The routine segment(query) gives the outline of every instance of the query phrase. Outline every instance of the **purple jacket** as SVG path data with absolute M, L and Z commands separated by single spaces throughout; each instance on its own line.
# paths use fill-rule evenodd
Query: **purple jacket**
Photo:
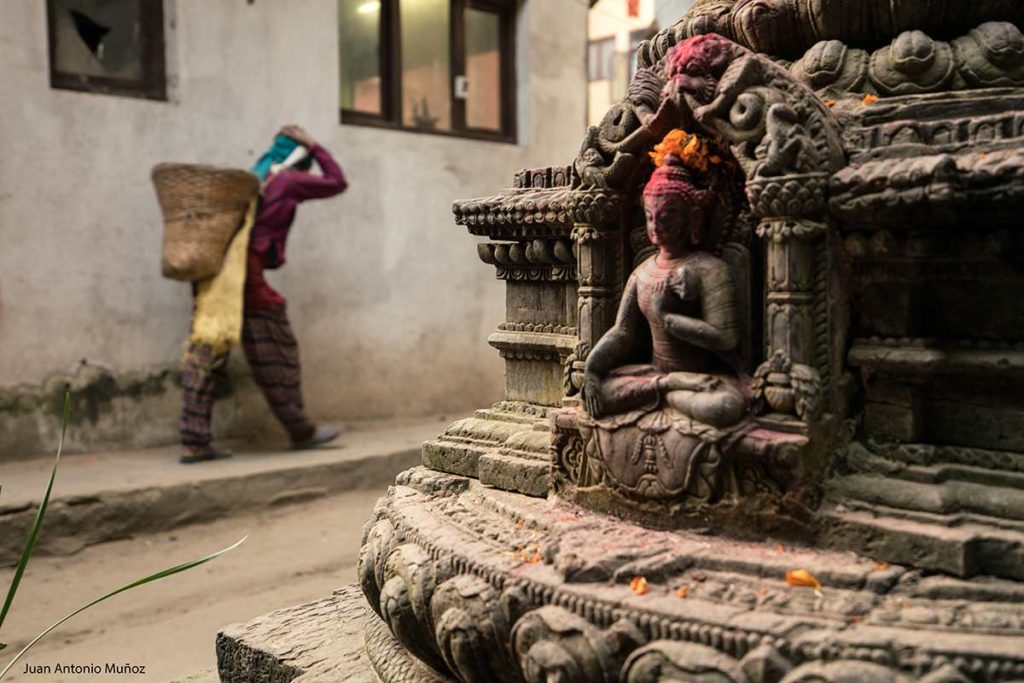
M 294 218 L 297 205 L 305 200 L 331 197 L 344 191 L 348 184 L 341 168 L 326 149 L 317 144 L 308 149 L 310 154 L 320 167 L 322 175 L 291 169 L 283 170 L 270 179 L 264 186 L 260 203 L 250 238 L 249 251 L 260 255 L 266 269 L 279 268 L 285 261 L 285 244 Z

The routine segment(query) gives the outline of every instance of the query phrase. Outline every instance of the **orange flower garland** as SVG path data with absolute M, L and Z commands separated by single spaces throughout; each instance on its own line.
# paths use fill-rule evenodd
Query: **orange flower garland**
M 666 156 L 673 155 L 679 158 L 685 166 L 701 173 L 707 172 L 710 166 L 720 164 L 723 158 L 713 152 L 707 140 L 699 136 L 680 129 L 674 129 L 667 134 L 659 144 L 649 153 L 657 168 L 664 165 Z

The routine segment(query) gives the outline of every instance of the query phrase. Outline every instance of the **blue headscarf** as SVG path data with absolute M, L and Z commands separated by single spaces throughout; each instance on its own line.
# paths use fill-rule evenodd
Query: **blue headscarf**
M 278 134 L 275 138 L 273 143 L 265 153 L 258 160 L 251 169 L 254 174 L 258 176 L 261 182 L 266 179 L 272 165 L 284 162 L 295 149 L 300 146 L 298 142 L 282 134 Z

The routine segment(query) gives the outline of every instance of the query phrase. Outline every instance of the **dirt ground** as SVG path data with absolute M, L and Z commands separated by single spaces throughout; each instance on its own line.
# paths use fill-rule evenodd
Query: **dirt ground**
M 239 549 L 211 563 L 115 597 L 69 621 L 30 651 L 4 680 L 43 683 L 61 681 L 170 681 L 204 669 L 215 668 L 215 637 L 220 626 L 245 621 L 266 612 L 316 599 L 353 580 L 362 527 L 382 491 L 361 491 L 163 533 L 94 546 L 70 557 L 41 557 L 31 562 L 0 638 L 10 645 L 0 656 L 4 666 L 30 638 L 73 609 L 126 582 L 225 547 L 249 533 L 249 538 Z M 108 663 L 145 666 L 145 674 L 24 674 L 27 665 L 38 667 L 64 664 L 104 666 Z M 0 587 L 6 590 L 12 570 L 0 570 Z

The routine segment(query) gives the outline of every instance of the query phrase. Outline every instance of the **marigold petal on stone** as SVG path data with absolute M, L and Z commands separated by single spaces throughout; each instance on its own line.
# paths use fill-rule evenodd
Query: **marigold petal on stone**
M 677 594 L 679 598 L 686 598 L 688 593 L 688 587 L 686 586 L 678 587 Z
M 866 94 L 863 99 L 862 102 L 864 106 L 870 105 L 879 100 L 879 96 L 872 94 Z
M 786 572 L 786 581 L 788 585 L 793 586 L 810 587 L 816 589 L 820 589 L 821 585 L 819 581 L 807 570 L 801 568 Z
M 637 595 L 646 595 L 649 591 L 648 584 L 645 578 L 641 576 L 635 576 L 630 583 L 630 589 Z
M 828 107 L 834 107 L 837 102 L 837 100 L 829 98 L 822 101 Z
M 889 566 L 889 562 L 880 562 L 875 566 L 874 571 L 882 571 L 886 570 Z

